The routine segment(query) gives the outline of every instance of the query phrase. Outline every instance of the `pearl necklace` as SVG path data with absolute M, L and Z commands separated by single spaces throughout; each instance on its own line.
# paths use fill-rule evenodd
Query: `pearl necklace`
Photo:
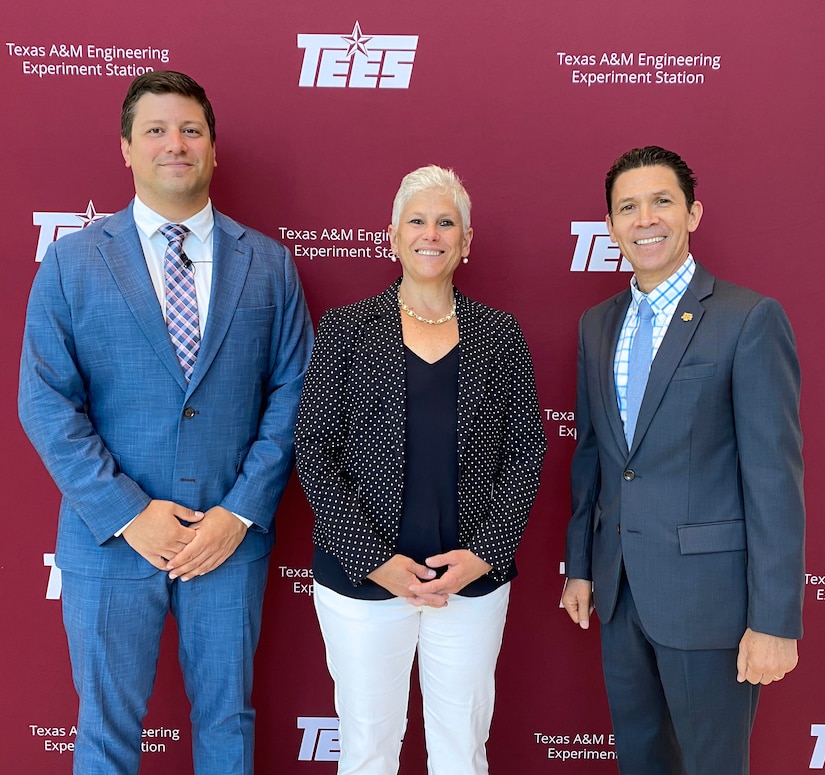
M 447 315 L 436 320 L 431 319 L 427 319 L 419 315 L 410 307 L 405 303 L 399 293 L 397 297 L 399 308 L 409 316 L 414 318 L 421 322 L 431 325 L 439 325 L 447 322 L 456 316 L 456 308 L 455 297 L 453 301 L 452 309 Z

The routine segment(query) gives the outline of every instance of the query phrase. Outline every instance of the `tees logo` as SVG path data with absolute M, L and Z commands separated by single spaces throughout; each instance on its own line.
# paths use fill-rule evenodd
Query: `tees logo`
M 409 87 L 418 40 L 418 35 L 364 35 L 357 20 L 351 34 L 297 34 L 297 45 L 304 53 L 299 82 L 299 87 L 366 88 L 405 89 Z
M 54 553 L 44 553 L 43 558 L 43 566 L 50 568 L 45 598 L 56 600 L 60 599 L 62 591 L 62 572 L 56 564 Z
M 339 761 L 340 755 L 339 720 L 334 717 L 297 717 L 297 728 L 303 730 L 301 744 L 298 756 L 298 761 Z
M 825 724 L 811 724 L 811 736 L 816 740 L 808 769 L 825 769 Z
M 604 221 L 590 221 L 580 222 L 572 221 L 571 226 L 571 235 L 578 236 L 570 267 L 570 272 L 611 272 L 622 271 L 633 272 L 632 267 L 626 259 L 621 255 L 618 245 L 611 241 Z
M 91 199 L 84 213 L 62 212 L 33 212 L 33 224 L 40 227 L 35 259 L 36 262 L 41 262 L 45 255 L 48 246 L 59 238 L 71 232 L 84 228 L 97 221 L 111 215 L 111 213 L 101 213 L 96 211 Z

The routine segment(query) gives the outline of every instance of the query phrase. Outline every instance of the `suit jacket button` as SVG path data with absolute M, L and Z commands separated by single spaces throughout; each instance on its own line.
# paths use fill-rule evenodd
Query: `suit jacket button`
M 617 524 L 616 528 L 617 532 L 617 533 L 621 533 L 621 524 Z
M 623 474 L 623 478 L 627 481 L 629 482 L 634 480 L 636 475 L 634 471 L 632 470 L 626 470 Z
M 183 414 L 185 418 L 190 419 L 195 416 L 196 412 L 192 407 L 186 407 L 184 410 Z

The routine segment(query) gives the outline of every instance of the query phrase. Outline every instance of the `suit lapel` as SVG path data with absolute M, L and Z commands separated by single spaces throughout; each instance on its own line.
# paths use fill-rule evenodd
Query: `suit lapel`
M 353 354 L 353 361 L 359 361 L 369 366 L 360 373 L 353 373 L 350 378 L 352 386 L 350 396 L 352 401 L 359 402 L 366 396 L 375 410 L 369 414 L 381 420 L 382 426 L 391 430 L 394 436 L 389 445 L 401 451 L 405 450 L 406 416 L 406 377 L 405 354 L 400 318 L 397 301 L 397 290 L 400 278 L 384 292 L 368 301 L 368 306 L 363 314 L 362 330 L 356 344 L 358 352 Z M 398 387 L 394 390 L 387 390 L 388 385 Z
M 133 314 L 137 324 L 163 364 L 185 391 L 187 386 L 184 375 L 172 346 L 159 302 L 148 269 L 130 207 L 105 219 L 104 233 L 110 238 L 100 243 L 99 249 L 127 305 Z
M 400 279 L 383 293 L 374 298 L 372 308 L 366 315 L 364 323 L 365 333 L 361 345 L 370 352 L 367 361 L 372 363 L 375 375 L 380 382 L 400 384 L 405 388 L 406 380 L 405 358 L 402 331 L 397 302 L 397 288 L 400 283 Z
M 463 294 L 458 293 L 456 302 L 460 342 L 459 359 L 457 420 L 459 465 L 463 462 L 465 443 L 472 420 L 479 412 L 487 391 L 491 351 L 482 347 L 479 329 L 481 322 L 474 306 Z
M 628 291 L 617 297 L 605 317 L 598 356 L 598 360 L 600 372 L 599 377 L 604 408 L 607 419 L 617 445 L 623 452 L 628 448 L 624 433 L 624 428 L 617 400 L 614 366 L 615 353 L 621 328 L 631 300 L 631 295 Z
M 713 277 L 697 264 L 694 277 L 679 303 L 663 340 L 653 361 L 638 418 L 632 452 L 638 447 L 650 424 L 669 385 L 675 371 L 681 362 L 704 314 L 703 299 L 712 293 L 713 285 Z
M 212 287 L 210 298 L 208 319 L 189 386 L 190 391 L 195 389 L 211 365 L 226 335 L 234 315 L 247 278 L 252 256 L 252 249 L 239 241 L 244 230 L 232 220 L 215 211 L 214 216 Z

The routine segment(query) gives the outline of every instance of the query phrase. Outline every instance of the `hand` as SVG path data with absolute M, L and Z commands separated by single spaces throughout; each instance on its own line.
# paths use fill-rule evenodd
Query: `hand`
M 410 586 L 410 591 L 418 596 L 431 595 L 437 595 L 444 596 L 445 602 L 448 595 L 456 593 L 473 581 L 486 574 L 492 569 L 491 565 L 467 549 L 458 549 L 430 557 L 424 561 L 429 568 L 436 568 L 447 567 L 446 571 L 441 577 L 422 583 L 415 583 Z
M 756 632 L 748 628 L 740 641 L 737 662 L 737 681 L 741 683 L 747 681 L 752 684 L 767 684 L 781 679 L 796 667 L 798 660 L 796 640 Z
M 567 578 L 562 596 L 562 603 L 573 622 L 578 623 L 582 629 L 588 629 L 593 608 L 592 582 L 588 580 Z
M 123 531 L 122 536 L 131 547 L 155 567 L 162 570 L 166 569 L 167 563 L 188 545 L 195 538 L 195 529 L 181 524 L 181 520 L 196 523 L 203 519 L 204 514 L 170 501 L 152 500 L 143 511 L 139 513 Z
M 195 536 L 188 545 L 165 565 L 165 569 L 170 571 L 169 578 L 173 580 L 180 577 L 182 581 L 188 581 L 194 577 L 208 573 L 221 565 L 237 548 L 246 534 L 247 526 L 231 512 L 220 506 L 215 506 L 207 511 L 200 522 L 195 527 Z
M 416 594 L 411 591 L 411 586 L 421 579 L 431 579 L 435 577 L 435 571 L 423 565 L 417 563 L 407 556 L 396 554 L 383 564 L 370 573 L 367 577 L 394 595 L 403 598 L 412 605 L 420 606 L 427 605 L 434 607 L 443 607 L 447 602 L 447 594 Z

